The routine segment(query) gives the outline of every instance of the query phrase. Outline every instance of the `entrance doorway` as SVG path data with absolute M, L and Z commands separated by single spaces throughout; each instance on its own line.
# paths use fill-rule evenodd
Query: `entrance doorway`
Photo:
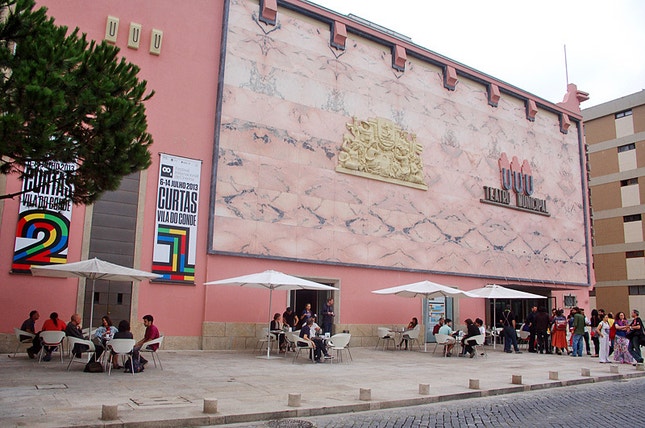
M 328 298 L 334 298 L 334 292 L 326 290 L 321 291 L 315 290 L 291 290 L 289 297 L 289 305 L 294 308 L 294 311 L 299 318 L 300 319 L 306 304 L 311 304 L 311 309 L 313 313 L 317 315 L 317 323 L 322 327 L 322 318 L 321 316 L 323 307 L 326 303 Z M 337 311 L 335 307 L 334 311 L 336 315 L 334 322 L 338 322 Z M 325 284 L 328 285 L 334 286 L 334 284 Z M 336 301 L 334 305 L 336 308 Z

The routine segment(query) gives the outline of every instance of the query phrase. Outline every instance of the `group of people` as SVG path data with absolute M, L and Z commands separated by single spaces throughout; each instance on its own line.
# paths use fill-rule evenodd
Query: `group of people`
M 26 350 L 28 357 L 32 359 L 41 352 L 42 344 L 40 337 L 40 331 L 64 331 L 66 336 L 89 340 L 93 342 L 95 349 L 95 360 L 99 360 L 101 356 L 105 351 L 110 340 L 122 338 L 133 339 L 133 335 L 130 330 L 130 324 L 128 320 L 121 320 L 116 328 L 108 315 L 102 316 L 101 325 L 90 335 L 83 335 L 80 316 L 77 312 L 71 316 L 69 323 L 60 320 L 57 312 L 52 312 L 49 317 L 43 324 L 41 330 L 37 331 L 36 322 L 40 317 L 38 310 L 32 310 L 28 318 L 22 323 L 21 330 L 34 334 L 31 347 Z M 160 337 L 159 331 L 153 323 L 154 319 L 152 315 L 145 315 L 142 322 L 146 328 L 144 337 L 136 343 L 133 349 L 133 358 L 138 358 L 143 366 L 148 362 L 139 355 L 140 348 L 147 342 Z M 77 358 L 83 352 L 89 349 L 88 345 L 77 343 L 71 351 Z M 55 350 L 56 346 L 46 346 L 44 352 L 43 361 L 51 361 L 51 353 Z M 118 363 L 117 355 L 111 355 L 111 365 L 117 369 L 123 368 Z M 156 351 L 158 344 L 151 344 L 149 348 Z
M 470 317 L 464 321 L 466 329 L 463 333 L 452 329 L 452 319 L 441 317 L 433 329 L 433 335 L 439 334 L 447 336 L 448 338 L 445 344 L 445 355 L 451 358 L 453 349 L 459 339 L 461 340 L 461 351 L 458 356 L 463 357 L 468 356 L 473 359 L 476 354 L 475 346 L 476 342 L 475 336 L 486 335 L 483 319 L 478 318 L 473 321 Z
M 292 307 L 287 307 L 283 314 L 275 313 L 270 325 L 271 331 L 279 331 L 286 330 L 295 331 L 299 330 L 299 336 L 303 341 L 308 343 L 313 347 L 314 361 L 319 362 L 324 354 L 324 359 L 329 359 L 334 358 L 327 353 L 324 339 L 320 335 L 331 335 L 334 318 L 334 302 L 333 298 L 329 298 L 323 307 L 322 312 L 322 328 L 316 323 L 317 318 L 316 314 L 312 311 L 311 304 L 307 302 L 299 317 L 294 311 Z M 279 335 L 279 346 L 282 353 L 287 352 L 288 344 L 283 334 Z

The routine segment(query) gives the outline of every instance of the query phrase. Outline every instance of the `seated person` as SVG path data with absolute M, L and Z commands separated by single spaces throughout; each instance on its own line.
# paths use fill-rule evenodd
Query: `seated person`
M 65 330 L 66 336 L 71 337 L 82 339 L 87 339 L 83 334 L 81 326 L 81 319 L 80 315 L 76 313 L 72 315 L 70 321 L 67 325 Z M 76 358 L 81 358 L 81 353 L 89 349 L 88 345 L 76 343 L 71 351 Z M 101 354 L 103 350 L 101 347 Z M 99 353 L 97 356 L 101 355 Z
M 153 323 L 154 319 L 152 315 L 148 314 L 143 317 L 143 323 L 146 328 L 145 332 L 144 337 L 135 344 L 133 353 L 135 358 L 140 358 L 141 364 L 145 365 L 148 361 L 144 358 L 139 356 L 139 352 L 144 343 L 159 338 L 160 336 L 159 330 L 157 328 Z M 148 345 L 148 349 L 155 351 L 159 348 L 159 344 Z
M 324 354 L 324 359 L 329 359 L 333 358 L 328 353 L 325 346 L 323 338 L 315 337 L 312 332 L 312 327 L 314 323 L 313 317 L 308 317 L 306 324 L 302 328 L 300 332 L 300 338 L 301 338 L 308 342 L 313 346 L 314 358 L 314 362 L 320 363 L 321 353 Z
M 417 327 L 418 323 L 417 317 L 413 317 L 403 332 L 401 341 L 398 346 L 399 346 L 399 349 L 402 345 L 404 341 L 405 343 L 405 347 L 406 351 L 408 349 L 408 345 L 409 337 L 406 333 L 411 330 L 413 330 Z
M 130 324 L 127 320 L 123 320 L 119 322 L 118 328 L 118 332 L 114 335 L 113 339 L 134 339 L 133 335 L 130 330 Z M 118 355 L 112 352 L 112 363 L 113 369 L 119 369 L 124 368 L 118 364 Z
M 113 324 L 109 316 L 106 315 L 101 318 L 102 325 L 97 328 L 93 336 L 93 340 L 95 344 L 105 345 L 106 342 L 112 339 L 118 330 Z
M 444 317 L 440 317 L 440 318 L 437 323 L 437 324 L 434 325 L 432 334 L 434 335 L 439 334 L 439 329 L 443 326 L 445 322 Z
M 473 346 L 477 343 L 473 340 L 468 340 L 472 337 L 480 335 L 479 329 L 470 318 L 465 320 L 467 330 L 462 340 L 462 345 L 464 348 L 464 352 L 459 356 L 465 356 L 467 352 L 470 354 L 470 358 L 473 358 L 475 356 L 475 352 Z
M 448 341 L 444 346 L 446 347 L 446 356 L 452 356 L 452 350 L 456 343 L 456 339 L 453 337 L 454 332 L 452 328 L 452 319 L 447 318 L 442 325 L 438 331 L 438 334 L 449 336 Z
M 282 320 L 282 315 L 279 313 L 275 313 L 273 319 L 270 324 L 270 329 L 272 332 L 283 331 L 285 326 Z M 284 334 L 279 334 L 277 335 L 279 342 L 279 346 L 280 352 L 286 352 L 286 343 Z
M 32 310 L 29 315 L 29 318 L 25 320 L 22 324 L 20 329 L 27 332 L 35 335 L 37 334 L 35 326 L 35 322 L 39 319 L 39 314 L 37 310 Z M 32 346 L 26 350 L 26 351 L 31 359 L 35 358 L 35 354 L 34 350 Z M 20 337 L 20 341 L 27 341 L 31 337 L 22 335 Z M 31 344 L 33 345 L 33 340 Z
M 66 327 L 66 323 L 59 319 L 57 312 L 51 312 L 49 319 L 45 320 L 41 331 L 65 331 Z M 51 354 L 57 347 L 47 347 L 45 350 L 46 354 L 43 358 L 44 361 L 51 361 Z M 38 341 L 38 346 L 34 341 L 32 348 L 37 348 L 35 352 L 39 352 L 42 347 L 39 335 L 38 335 L 33 339 Z

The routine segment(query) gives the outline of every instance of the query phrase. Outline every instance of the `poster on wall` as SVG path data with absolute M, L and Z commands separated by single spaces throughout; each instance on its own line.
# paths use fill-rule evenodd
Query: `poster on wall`
M 160 154 L 160 167 L 158 185 L 156 212 L 156 223 L 154 241 L 152 272 L 163 276 L 156 281 L 190 284 L 194 284 L 199 198 L 199 187 L 201 168 L 201 161 L 165 154 Z
M 73 204 L 70 199 L 74 186 L 67 182 L 67 172 L 75 169 L 75 164 L 52 161 L 44 163 L 31 161 L 25 164 L 25 177 L 22 184 L 22 193 L 20 197 L 19 212 L 12 264 L 12 273 L 29 273 L 31 265 L 63 264 L 67 262 L 69 231 Z

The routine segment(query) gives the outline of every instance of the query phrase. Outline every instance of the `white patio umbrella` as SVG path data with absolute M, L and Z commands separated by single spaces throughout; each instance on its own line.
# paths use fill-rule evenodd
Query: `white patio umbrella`
M 207 282 L 203 285 L 220 285 L 259 288 L 269 289 L 269 295 L 268 318 L 271 319 L 272 294 L 274 289 L 291 290 L 303 289 L 312 290 L 338 290 L 338 288 L 289 275 L 273 270 L 268 270 L 263 272 L 225 279 Z M 266 358 L 270 360 L 270 320 L 267 332 L 267 353 Z
M 489 284 L 484 287 L 467 292 L 473 297 L 493 299 L 494 306 L 493 321 L 493 328 L 496 328 L 496 299 L 543 299 L 547 297 L 539 295 L 508 288 L 495 284 Z M 496 346 L 496 341 L 493 341 L 494 349 Z
M 126 267 L 101 260 L 97 258 L 70 263 L 45 265 L 41 266 L 31 266 L 32 275 L 38 276 L 59 277 L 74 277 L 90 279 L 92 283 L 92 297 L 94 294 L 95 280 L 99 279 L 119 281 L 139 281 L 147 279 L 152 279 L 161 277 L 161 275 Z M 92 332 L 93 304 L 91 306 L 89 328 Z
M 463 297 L 476 297 L 469 294 L 470 293 L 455 288 L 425 280 L 420 282 L 408 284 L 382 289 L 372 291 L 372 293 L 385 295 L 390 294 L 410 298 L 421 297 L 425 298 L 446 297 L 458 298 Z M 424 337 L 424 352 L 427 352 L 427 343 Z

